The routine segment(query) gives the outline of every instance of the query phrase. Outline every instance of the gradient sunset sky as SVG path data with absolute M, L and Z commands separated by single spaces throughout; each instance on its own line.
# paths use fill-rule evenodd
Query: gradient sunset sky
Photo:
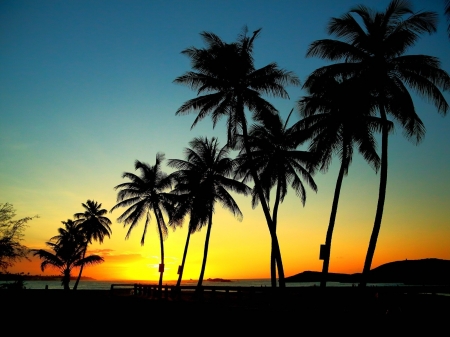
M 327 38 L 326 26 L 330 18 L 340 16 L 356 5 L 363 4 L 382 11 L 390 1 L 327 0 L 311 1 L 112 1 L 16 1 L 2 0 L 0 6 L 0 202 L 13 203 L 18 218 L 38 214 L 39 218 L 30 222 L 23 243 L 30 248 L 43 248 L 64 221 L 83 211 L 81 204 L 89 199 L 102 203 L 102 207 L 110 210 L 116 203 L 116 192 L 113 187 L 125 181 L 120 177 L 124 171 L 133 172 L 135 159 L 154 165 L 157 152 L 164 152 L 167 159 L 183 158 L 183 150 L 193 138 L 199 136 L 218 137 L 222 146 L 226 143 L 225 118 L 213 129 L 209 116 L 191 130 L 195 115 L 175 116 L 175 110 L 197 94 L 189 88 L 172 83 L 174 79 L 190 69 L 190 60 L 179 52 L 190 46 L 204 47 L 199 33 L 206 30 L 215 33 L 227 42 L 233 42 L 246 24 L 250 33 L 262 27 L 260 37 L 255 41 L 254 56 L 257 69 L 275 61 L 280 67 L 294 72 L 303 82 L 312 71 L 329 63 L 319 59 L 305 57 L 308 45 L 315 40 Z M 395 260 L 430 258 L 450 259 L 450 118 L 439 115 L 435 107 L 413 94 L 417 111 L 427 130 L 424 140 L 417 146 L 405 139 L 400 128 L 390 137 L 388 182 L 384 216 L 372 267 Z M 213 221 L 205 278 L 269 278 L 270 237 L 261 208 L 252 209 L 250 198 L 235 196 L 244 216 L 242 223 L 218 206 Z M 317 194 L 308 189 L 305 208 L 291 189 L 280 209 L 278 233 L 286 276 L 309 270 L 322 270 L 318 247 L 324 242 L 339 165 L 336 157 L 328 173 L 316 173 Z M 343 185 L 333 239 L 330 272 L 361 273 L 375 215 L 379 177 L 355 151 L 355 157 Z M 100 245 L 94 244 L 90 250 L 105 257 L 103 264 L 85 269 L 84 275 L 100 279 L 158 280 L 159 244 L 155 221 L 151 224 L 144 247 L 139 246 L 144 223 L 135 228 L 129 240 L 125 240 L 126 228 L 116 220 L 123 210 L 107 213 L 112 222 L 112 237 Z M 443 0 L 414 0 L 414 11 L 431 10 L 439 13 L 438 33 L 424 36 L 407 54 L 425 54 L 438 57 L 444 70 L 450 73 L 450 40 L 447 35 Z M 165 280 L 176 279 L 187 233 L 187 225 L 170 232 L 165 244 L 166 260 Z M 206 229 L 192 236 L 184 274 L 185 279 L 199 277 Z M 305 92 L 299 87 L 287 87 L 291 100 L 269 98 L 284 119 Z M 8 271 L 42 274 L 38 260 L 20 262 Z M 47 269 L 45 274 L 57 274 L 57 270 Z M 297 113 L 290 122 L 300 119 Z M 163 164 L 166 173 L 172 172 Z M 444 96 L 450 102 L 448 91 Z

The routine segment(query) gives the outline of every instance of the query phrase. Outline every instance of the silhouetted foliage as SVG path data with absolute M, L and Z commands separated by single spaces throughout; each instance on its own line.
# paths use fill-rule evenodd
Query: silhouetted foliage
M 307 139 L 302 134 L 292 127 L 288 128 L 287 124 L 291 115 L 292 111 L 284 124 L 279 115 L 270 116 L 259 123 L 253 125 L 249 132 L 248 140 L 251 151 L 252 163 L 249 159 L 249 156 L 242 145 L 238 160 L 237 178 L 244 178 L 244 182 L 252 180 L 251 165 L 255 165 L 263 189 L 266 202 L 270 205 L 270 194 L 272 189 L 276 187 L 274 204 L 272 210 L 272 219 L 276 236 L 277 223 L 279 206 L 283 201 L 290 185 L 304 206 L 306 199 L 306 192 L 303 181 L 314 191 L 318 191 L 309 169 L 312 165 L 314 157 L 310 152 L 297 150 L 298 146 Z M 272 280 L 276 278 L 274 242 L 272 242 L 271 273 Z M 256 207 L 259 200 L 259 195 L 253 191 L 252 206 Z M 279 283 L 284 283 L 283 278 Z
M 93 255 L 85 256 L 86 237 L 81 231 L 79 226 L 73 221 L 71 219 L 62 222 L 65 226 L 58 229 L 59 234 L 51 238 L 46 244 L 51 250 L 37 249 L 31 250 L 34 256 L 38 256 L 42 260 L 41 265 L 41 270 L 44 271 L 49 266 L 58 269 L 62 275 L 62 285 L 66 291 L 70 290 L 69 286 L 72 268 L 79 267 L 86 265 L 92 265 L 100 263 L 104 261 L 104 259 L 97 255 Z
M 128 207 L 117 220 L 125 226 L 129 226 L 125 239 L 129 238 L 131 232 L 140 221 L 145 218 L 144 228 L 141 240 L 141 245 L 144 245 L 148 225 L 151 219 L 151 212 L 155 216 L 160 240 L 161 259 L 159 285 L 161 291 L 164 268 L 164 246 L 163 241 L 168 236 L 168 231 L 163 214 L 164 211 L 169 216 L 173 211 L 173 202 L 170 195 L 167 191 L 171 188 L 171 180 L 161 169 L 161 164 L 164 159 L 164 154 L 157 153 L 155 165 L 151 165 L 135 160 L 135 169 L 140 171 L 140 176 L 127 172 L 123 173 L 122 178 L 126 178 L 131 181 L 114 186 L 114 190 L 119 190 L 117 197 L 117 203 L 111 210 L 111 212 L 120 207 Z
M 275 62 L 258 69 L 255 68 L 252 54 L 254 41 L 259 35 L 261 29 L 255 30 L 251 36 L 247 36 L 248 32 L 246 26 L 235 43 L 226 43 L 213 33 L 207 32 L 200 33 L 207 47 L 200 49 L 193 47 L 185 49 L 182 53 L 190 58 L 193 71 L 189 71 L 174 80 L 174 82 L 186 85 L 197 92 L 197 97 L 186 102 L 177 110 L 176 114 L 186 114 L 197 110 L 198 114 L 192 126 L 210 114 L 214 126 L 223 115 L 227 118 L 228 146 L 232 147 L 236 146 L 236 138 L 238 134 L 242 134 L 247 152 L 250 152 L 247 142 L 247 121 L 245 113 L 245 107 L 251 112 L 254 120 L 261 120 L 278 112 L 269 102 L 262 98 L 260 94 L 267 94 L 275 97 L 290 98 L 284 87 L 288 85 L 299 85 L 300 81 L 293 73 L 282 69 Z M 251 168 L 256 191 L 259 197 L 271 236 L 275 246 L 275 252 L 278 263 L 280 279 L 284 279 L 284 272 L 282 268 L 281 255 L 269 209 L 255 169 Z M 284 286 L 284 282 L 280 282 L 280 286 Z M 271 285 L 276 286 L 276 281 Z
M 440 66 L 439 60 L 435 57 L 423 55 L 404 55 L 407 50 L 415 44 L 421 34 L 436 32 L 437 13 L 425 11 L 413 12 L 411 4 L 407 1 L 392 0 L 384 12 L 377 12 L 363 5 L 357 6 L 339 18 L 332 18 L 328 25 L 328 33 L 337 37 L 339 40 L 326 39 L 313 42 L 308 48 L 307 56 L 317 56 L 332 61 L 344 61 L 317 69 L 310 75 L 305 83 L 305 88 L 312 88 L 317 81 L 322 82 L 337 78 L 343 79 L 351 77 L 356 77 L 365 82 L 370 92 L 377 100 L 380 117 L 386 122 L 388 114 L 403 128 L 405 136 L 418 142 L 423 138 L 425 131 L 423 124 L 416 112 L 407 86 L 412 89 L 435 105 L 439 113 L 445 115 L 448 110 L 448 105 L 439 88 L 447 91 L 450 87 L 450 77 Z M 381 163 L 379 195 L 374 225 L 364 266 L 362 286 L 366 284 L 365 279 L 370 269 L 382 220 L 386 192 L 387 176 L 388 122 L 382 126 Z M 361 18 L 362 26 L 354 17 Z
M 8 267 L 10 267 L 16 262 L 24 258 L 27 258 L 28 248 L 20 243 L 23 239 L 24 231 L 27 227 L 27 223 L 38 216 L 28 217 L 16 220 L 13 220 L 16 214 L 12 204 L 4 203 L 0 205 L 0 270 L 6 271 Z
M 308 133 L 311 139 L 309 150 L 316 154 L 316 167 L 323 171 L 327 171 L 334 155 L 338 156 L 341 164 L 336 185 L 325 243 L 325 256 L 323 256 L 323 264 L 321 286 L 325 288 L 330 258 L 332 237 L 333 233 L 343 178 L 347 175 L 353 156 L 353 149 L 355 145 L 366 161 L 378 172 L 380 164 L 380 159 L 376 151 L 375 133 L 381 131 L 383 122 L 376 115 L 377 101 L 360 81 L 350 80 L 341 81 L 335 80 L 319 82 L 308 90 L 308 95 L 298 101 L 298 109 L 303 119 L 293 127 Z
M 247 123 L 243 108 L 247 108 L 252 112 L 254 120 L 259 120 L 265 116 L 275 114 L 279 111 L 260 95 L 267 94 L 277 97 L 290 98 L 283 86 L 290 85 L 300 85 L 299 80 L 293 73 L 279 68 L 276 63 L 271 63 L 259 69 L 255 69 L 252 52 L 254 40 L 258 37 L 261 29 L 254 31 L 251 37 L 247 36 L 247 27 L 239 36 L 235 43 L 226 43 L 213 33 L 209 32 L 202 32 L 201 35 L 206 45 L 206 48 L 189 47 L 181 52 L 190 58 L 193 71 L 189 71 L 174 80 L 175 83 L 186 85 L 197 92 L 197 97 L 186 102 L 177 110 L 176 114 L 185 114 L 198 111 L 197 117 L 192 125 L 193 128 L 202 119 L 210 114 L 214 126 L 221 117 L 228 117 L 228 146 L 234 146 L 237 134 L 242 133 L 246 134 Z
M 74 214 L 75 221 L 83 235 L 85 236 L 85 245 L 83 255 L 84 258 L 88 245 L 95 241 L 102 243 L 105 237 L 109 238 L 112 232 L 110 226 L 111 222 L 108 218 L 103 215 L 107 214 L 107 209 L 101 209 L 102 204 L 92 200 L 87 200 L 86 204 L 82 203 L 82 205 L 86 212 Z M 78 277 L 72 290 L 76 290 L 80 280 L 84 266 L 83 264 L 80 269 Z
M 201 137 L 193 139 L 189 144 L 190 148 L 185 148 L 185 156 L 186 160 L 172 159 L 168 161 L 168 165 L 178 170 L 169 176 L 176 181 L 173 193 L 187 196 L 185 202 L 179 203 L 173 219 L 177 220 L 189 214 L 190 218 L 188 236 L 193 232 L 207 225 L 207 230 L 201 271 L 197 285 L 201 288 L 205 270 L 214 209 L 217 202 L 230 211 L 242 221 L 242 214 L 238 206 L 228 191 L 239 193 L 246 195 L 250 194 L 251 189 L 243 183 L 232 178 L 236 163 L 229 156 L 230 147 L 225 146 L 221 148 L 215 136 L 210 140 Z M 187 252 L 187 246 L 184 251 Z

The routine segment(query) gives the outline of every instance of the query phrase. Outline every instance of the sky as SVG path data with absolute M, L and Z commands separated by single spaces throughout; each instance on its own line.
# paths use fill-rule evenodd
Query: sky
M 175 1 L 16 1 L 2 0 L 0 8 L 0 203 L 10 202 L 18 212 L 16 218 L 40 215 L 29 223 L 23 243 L 31 249 L 45 248 L 45 244 L 74 213 L 83 211 L 82 204 L 89 199 L 99 202 L 109 211 L 116 204 L 115 186 L 126 181 L 122 177 L 123 172 L 134 172 L 134 161 L 139 160 L 154 165 L 157 152 L 164 152 L 166 159 L 183 159 L 183 150 L 194 137 L 217 137 L 222 145 L 226 143 L 225 118 L 214 127 L 209 117 L 191 129 L 196 114 L 176 116 L 175 112 L 185 102 L 197 94 L 187 87 L 173 83 L 174 79 L 191 69 L 189 59 L 180 52 L 190 46 L 205 47 L 200 35 L 204 31 L 213 32 L 226 42 L 234 42 L 246 25 L 249 32 L 263 28 L 254 46 L 255 67 L 259 68 L 273 62 L 297 75 L 302 83 L 311 72 L 330 63 L 317 58 L 306 58 L 306 50 L 312 41 L 327 38 L 326 25 L 331 17 L 339 17 L 356 5 L 363 4 L 382 12 L 389 1 L 348 0 L 292 1 Z M 449 142 L 450 116 L 444 117 L 425 100 L 412 93 L 417 112 L 424 122 L 427 131 L 424 140 L 417 145 L 407 140 L 398 126 L 390 138 L 388 182 L 384 214 L 372 267 L 396 260 L 431 258 L 450 259 L 450 157 Z M 214 215 L 205 278 L 249 279 L 270 277 L 270 236 L 261 208 L 252 209 L 250 198 L 235 195 L 236 200 L 244 215 L 241 222 L 219 206 Z M 305 208 L 291 189 L 279 211 L 278 234 L 286 277 L 309 269 L 320 271 L 319 246 L 324 243 L 339 165 L 336 157 L 327 173 L 316 173 L 317 194 L 308 188 Z M 355 273 L 362 271 L 376 210 L 379 177 L 356 152 L 348 176 L 344 179 L 333 239 L 329 272 Z M 85 268 L 83 275 L 102 280 L 157 280 L 160 248 L 155 219 L 148 230 L 144 246 L 139 245 L 144 223 L 134 228 L 129 240 L 125 240 L 127 229 L 116 220 L 124 210 L 117 210 L 107 215 L 112 221 L 112 237 L 91 246 L 90 253 L 100 254 L 105 260 L 104 264 Z M 450 40 L 447 35 L 443 0 L 411 1 L 415 11 L 426 10 L 439 12 L 438 33 L 423 36 L 406 54 L 425 54 L 438 57 L 444 70 L 450 73 Z M 187 225 L 170 231 L 164 244 L 166 259 L 165 280 L 176 280 L 187 233 Z M 200 272 L 206 228 L 192 236 L 183 278 L 197 279 Z M 305 92 L 301 87 L 287 87 L 290 99 L 267 98 L 285 118 Z M 57 274 L 58 270 L 41 271 L 38 259 L 18 263 L 8 271 L 35 274 Z M 172 171 L 162 162 L 165 173 Z M 299 121 L 297 112 L 290 121 Z M 448 91 L 444 96 L 450 102 Z

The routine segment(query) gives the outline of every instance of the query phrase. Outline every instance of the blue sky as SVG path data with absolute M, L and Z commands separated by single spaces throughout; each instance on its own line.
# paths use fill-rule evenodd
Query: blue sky
M 122 182 L 121 172 L 132 171 L 135 159 L 153 164 L 158 151 L 164 152 L 167 158 L 182 158 L 182 150 L 195 136 L 216 136 L 225 145 L 225 119 L 213 130 L 211 121 L 207 118 L 190 131 L 195 115 L 175 116 L 175 111 L 187 100 L 196 96 L 189 88 L 174 84 L 173 80 L 190 69 L 189 60 L 179 52 L 190 46 L 202 47 L 201 31 L 212 31 L 228 42 L 233 42 L 246 24 L 250 32 L 263 28 L 254 50 L 256 68 L 276 61 L 280 67 L 294 72 L 303 82 L 308 74 L 327 63 L 319 59 L 305 57 L 307 46 L 315 40 L 327 38 L 326 27 L 329 18 L 342 15 L 353 6 L 361 3 L 382 11 L 389 1 L 170 1 L 1 1 L 0 9 L 0 202 L 12 202 L 20 215 L 40 214 L 41 218 L 27 231 L 27 241 L 36 247 L 53 235 L 60 223 L 80 211 L 80 205 L 88 199 L 98 200 L 109 210 L 115 202 L 114 186 Z M 433 106 L 414 96 L 418 111 L 428 131 L 419 147 L 405 140 L 400 129 L 390 138 L 390 161 L 385 219 L 380 236 L 381 246 L 396 246 L 391 256 L 397 258 L 414 249 L 424 228 L 435 230 L 449 242 L 450 158 L 448 131 L 450 120 L 437 114 Z M 305 247 L 298 264 L 293 256 L 290 270 L 317 267 L 318 246 L 325 238 L 326 227 L 337 171 L 336 161 L 328 173 L 315 176 L 319 191 L 316 195 L 309 190 L 305 209 L 301 208 L 293 192 L 286 202 L 285 213 L 300 208 L 297 244 L 288 244 L 292 219 L 286 219 L 286 231 L 279 234 L 291 251 L 297 245 Z M 375 211 L 378 177 L 357 155 L 344 184 L 338 221 L 343 223 L 342 236 L 352 238 L 362 247 L 367 245 Z M 443 15 L 444 0 L 412 1 L 415 10 L 433 10 L 439 13 L 438 33 L 422 38 L 408 54 L 421 53 L 439 57 L 445 70 L 450 71 L 450 44 Z M 300 87 L 287 87 L 291 100 L 269 98 L 284 118 L 304 93 Z M 419 232 L 410 241 L 396 243 L 395 238 L 417 220 L 412 229 Z M 251 210 L 250 200 L 241 199 L 245 219 L 260 216 L 261 210 Z M 116 249 L 126 232 L 118 224 L 114 229 L 115 240 L 110 249 Z M 126 250 L 139 250 L 140 227 Z M 389 223 L 400 226 L 398 230 L 383 232 Z M 349 260 L 353 258 L 342 243 L 342 256 Z M 352 229 L 355 221 L 364 223 L 360 232 Z M 357 262 L 364 258 L 365 250 L 361 249 Z M 267 229 L 262 225 L 261 234 L 268 236 Z M 339 226 L 335 235 L 339 241 Z

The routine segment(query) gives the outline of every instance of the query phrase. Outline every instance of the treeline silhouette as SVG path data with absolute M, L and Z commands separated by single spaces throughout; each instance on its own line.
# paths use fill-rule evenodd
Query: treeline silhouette
M 64 226 L 58 229 L 58 235 L 52 237 L 46 244 L 51 250 L 39 249 L 35 249 L 31 250 L 34 256 L 38 256 L 42 260 L 41 265 L 42 272 L 49 266 L 58 269 L 62 276 L 62 285 L 66 291 L 70 290 L 69 282 L 73 279 L 71 273 L 73 268 L 79 267 L 79 273 L 74 286 L 72 290 L 76 290 L 81 277 L 84 265 L 93 265 L 101 263 L 104 261 L 103 257 L 94 254 L 90 255 L 86 255 L 89 244 L 95 241 L 102 243 L 105 237 L 110 237 L 112 232 L 110 228 L 111 222 L 105 215 L 107 210 L 101 208 L 102 204 L 92 200 L 87 200 L 87 202 L 82 204 L 85 211 L 74 214 L 74 220 L 69 219 L 62 222 Z
M 191 129 L 201 120 L 210 116 L 214 127 L 221 118 L 226 118 L 227 139 L 222 147 L 217 138 L 196 137 L 184 151 L 185 159 L 169 159 L 167 165 L 177 170 L 169 175 L 163 172 L 164 153 L 157 153 L 154 165 L 136 160 L 134 167 L 138 173 L 126 172 L 121 177 L 128 180 L 114 187 L 117 192 L 117 202 L 109 212 L 125 208 L 117 220 L 128 228 L 126 239 L 139 223 L 145 223 L 140 244 L 144 245 L 148 228 L 154 216 L 160 241 L 159 286 L 161 290 L 165 267 L 164 246 L 169 230 L 188 222 L 188 230 L 177 286 L 181 283 L 191 235 L 205 227 L 207 231 L 198 287 L 203 285 L 214 213 L 219 204 L 240 220 L 244 217 L 231 192 L 250 196 L 253 208 L 261 206 L 271 239 L 270 275 L 272 287 L 285 286 L 285 276 L 277 233 L 278 211 L 289 189 L 293 190 L 305 206 L 308 187 L 317 192 L 313 176 L 318 171 L 326 172 L 335 156 L 339 157 L 340 164 L 325 241 L 319 252 L 323 262 L 321 286 L 326 287 L 334 229 L 343 179 L 347 175 L 355 148 L 376 172 L 380 172 L 378 199 L 373 228 L 359 284 L 364 287 L 368 280 L 384 210 L 388 172 L 388 140 L 395 126 L 401 128 L 406 138 L 418 145 L 425 135 L 425 127 L 416 110 L 409 90 L 417 93 L 435 106 L 438 113 L 445 115 L 450 108 L 442 93 L 450 89 L 450 75 L 440 67 L 440 61 L 434 56 L 405 54 L 423 35 L 436 32 L 438 14 L 430 11 L 415 12 L 408 1 L 392 0 L 383 12 L 362 5 L 356 6 L 341 16 L 330 19 L 327 30 L 331 38 L 314 41 L 309 45 L 306 56 L 322 58 L 333 63 L 313 71 L 304 81 L 302 87 L 308 93 L 297 100 L 286 121 L 282 120 L 278 111 L 263 95 L 289 99 L 286 86 L 300 86 L 302 81 L 292 72 L 281 68 L 274 62 L 259 68 L 255 67 L 253 49 L 262 29 L 249 33 L 246 26 L 234 42 L 228 43 L 212 32 L 201 32 L 205 48 L 189 47 L 181 52 L 191 60 L 191 69 L 175 79 L 174 83 L 184 85 L 195 91 L 197 96 L 181 104 L 175 115 L 197 114 Z M 86 254 L 89 244 L 96 240 L 100 243 L 111 234 L 110 221 L 105 215 L 107 211 L 94 201 L 87 200 L 84 213 L 76 213 L 73 220 L 62 221 L 64 225 L 47 244 L 52 250 L 34 250 L 33 254 L 42 258 L 41 269 L 51 266 L 61 270 L 63 287 L 68 290 L 72 269 L 80 266 L 76 289 L 84 266 L 103 262 L 102 256 Z M 289 123 L 295 109 L 300 120 Z M 381 134 L 381 151 L 377 147 L 376 138 Z M 449 4 L 447 0 L 444 14 L 449 15 Z M 238 151 L 238 155 L 232 159 L 231 151 Z M 298 149 L 307 144 L 307 151 Z
M 436 57 L 425 55 L 409 55 L 405 53 L 424 35 L 436 32 L 438 14 L 430 11 L 415 12 L 408 1 L 392 0 L 384 11 L 377 11 L 362 5 L 356 6 L 340 17 L 331 18 L 327 27 L 328 34 L 334 38 L 313 41 L 308 48 L 306 57 L 317 57 L 333 62 L 314 71 L 304 80 L 302 88 L 308 93 L 299 99 L 295 107 L 301 119 L 288 126 L 292 111 L 286 121 L 282 120 L 277 109 L 262 96 L 289 98 L 285 86 L 300 86 L 300 80 L 294 73 L 281 68 L 274 62 L 259 68 L 254 67 L 253 45 L 261 32 L 261 28 L 250 34 L 245 26 L 235 42 L 228 43 L 212 32 L 201 32 L 205 48 L 189 47 L 181 52 L 191 60 L 191 70 L 174 79 L 174 83 L 184 85 L 196 91 L 197 95 L 180 106 L 175 115 L 197 114 L 191 129 L 201 120 L 210 116 L 214 127 L 221 117 L 226 119 L 227 137 L 225 146 L 220 147 L 217 138 L 196 138 L 185 148 L 185 160 L 169 159 L 168 166 L 179 170 L 167 176 L 162 170 L 163 154 L 158 152 L 154 166 L 136 160 L 135 167 L 139 175 L 127 172 L 122 176 L 129 181 L 118 185 L 117 203 L 110 211 L 126 208 L 117 220 L 129 228 L 126 239 L 139 222 L 144 222 L 141 244 L 143 244 L 151 216 L 155 217 L 160 240 L 161 257 L 159 284 L 161 288 L 164 271 L 164 240 L 167 236 L 169 227 L 181 226 L 185 217 L 189 216 L 189 228 L 177 284 L 180 285 L 191 234 L 206 226 L 207 230 L 202 266 L 198 283 L 200 288 L 204 275 L 214 210 L 217 202 L 241 219 L 243 214 L 229 192 L 251 195 L 252 207 L 261 206 L 271 238 L 271 278 L 273 287 L 277 286 L 277 274 L 280 287 L 285 287 L 284 269 L 277 234 L 278 209 L 291 187 L 305 205 L 307 184 L 314 192 L 318 189 L 312 177 L 319 170 L 326 171 L 334 157 L 339 156 L 340 165 L 325 243 L 321 246 L 320 257 L 323 261 L 321 287 L 326 286 L 335 222 L 343 179 L 348 173 L 355 148 L 376 172 L 380 171 L 379 189 L 375 220 L 359 284 L 366 286 L 382 221 L 388 174 L 388 139 L 395 126 L 400 127 L 406 138 L 417 144 L 423 139 L 426 129 L 417 113 L 409 91 L 414 91 L 432 103 L 440 114 L 445 115 L 450 108 L 442 93 L 450 89 L 450 77 Z M 381 133 L 381 151 L 377 147 L 376 137 Z M 230 149 L 239 151 L 236 158 L 229 157 Z M 299 151 L 299 147 L 308 143 L 308 151 Z M 247 111 L 252 115 L 251 121 L 247 117 Z M 254 183 L 251 189 L 245 184 Z

